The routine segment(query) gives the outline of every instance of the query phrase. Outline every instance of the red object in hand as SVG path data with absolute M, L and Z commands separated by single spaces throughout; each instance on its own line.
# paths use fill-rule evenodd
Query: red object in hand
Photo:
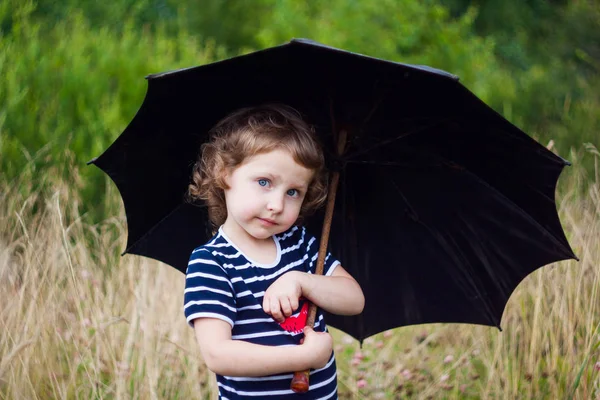
M 303 305 L 298 315 L 286 318 L 284 322 L 280 323 L 280 326 L 284 329 L 289 332 L 296 333 L 301 333 L 305 327 L 308 313 L 308 300 Z

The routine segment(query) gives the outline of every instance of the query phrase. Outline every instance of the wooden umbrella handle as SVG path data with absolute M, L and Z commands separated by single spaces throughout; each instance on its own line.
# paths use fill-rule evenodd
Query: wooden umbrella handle
M 290 387 L 295 393 L 306 393 L 309 388 L 309 370 L 294 372 L 294 375 Z M 313 327 L 315 321 L 317 308 L 315 304 L 310 303 L 307 320 L 305 326 Z
M 323 275 L 325 258 L 327 253 L 327 248 L 334 208 L 337 189 L 339 181 L 339 171 L 333 172 L 327 200 L 324 223 L 322 231 L 315 275 Z M 297 372 L 295 371 L 290 387 L 295 393 L 306 393 L 309 388 L 309 370 Z M 311 302 L 305 326 L 314 327 L 317 308 L 315 304 Z M 338 154 L 342 154 L 344 148 L 346 143 L 346 132 L 341 130 L 338 140 Z

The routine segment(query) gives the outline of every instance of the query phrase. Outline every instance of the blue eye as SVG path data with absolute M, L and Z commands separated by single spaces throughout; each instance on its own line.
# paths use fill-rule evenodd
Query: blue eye
M 259 185 L 263 187 L 266 187 L 268 184 L 269 183 L 267 179 L 259 179 L 258 182 Z
M 295 189 L 291 189 L 287 191 L 287 194 L 290 196 L 294 197 L 298 195 L 298 191 Z

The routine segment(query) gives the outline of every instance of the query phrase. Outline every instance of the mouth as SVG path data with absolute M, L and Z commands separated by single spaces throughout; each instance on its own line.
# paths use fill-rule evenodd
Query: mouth
M 272 226 L 277 225 L 277 223 L 273 220 L 266 218 L 258 218 L 260 221 L 267 225 Z

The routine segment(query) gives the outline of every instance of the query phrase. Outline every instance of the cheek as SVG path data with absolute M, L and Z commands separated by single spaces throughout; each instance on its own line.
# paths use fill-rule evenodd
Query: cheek
M 294 202 L 290 202 L 290 203 L 286 205 L 285 212 L 285 218 L 292 223 L 297 219 L 301 208 L 302 202 L 296 201 Z
M 240 194 L 240 195 L 237 199 L 237 208 L 240 215 L 246 218 L 252 218 L 259 214 L 263 211 L 264 207 L 264 202 L 262 198 L 258 194 L 251 190 L 246 192 Z

